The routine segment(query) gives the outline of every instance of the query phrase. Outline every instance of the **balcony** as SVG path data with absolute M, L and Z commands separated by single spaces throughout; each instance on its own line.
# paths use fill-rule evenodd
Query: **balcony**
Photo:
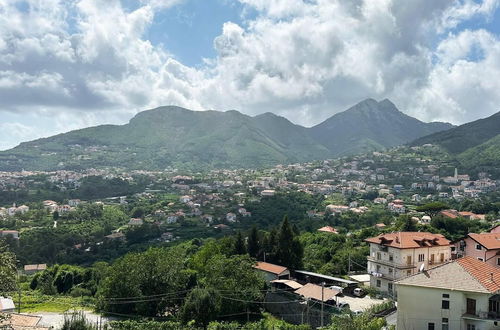
M 498 312 L 474 311 L 476 312 L 469 311 L 462 314 L 462 318 L 472 320 L 492 320 L 496 321 L 500 320 L 500 313 Z
M 392 261 L 381 259 L 377 259 L 371 256 L 368 256 L 367 259 L 369 261 L 379 264 L 395 268 L 402 269 L 410 268 L 414 268 L 417 266 L 413 263 L 397 263 Z

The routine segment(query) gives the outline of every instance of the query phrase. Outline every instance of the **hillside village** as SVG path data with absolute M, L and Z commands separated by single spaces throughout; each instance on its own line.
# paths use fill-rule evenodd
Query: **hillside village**
M 304 261 L 299 269 L 277 263 L 271 248 L 265 248 L 266 234 L 262 237 L 263 246 L 252 256 L 259 262 L 253 267 L 265 275 L 269 287 L 263 301 L 267 311 L 291 323 L 307 323 L 315 327 L 326 323 L 341 310 L 359 314 L 382 305 L 376 313 L 399 329 L 422 328 L 490 329 L 497 320 L 498 308 L 496 276 L 500 274 L 500 218 L 498 205 L 487 201 L 496 194 L 500 181 L 487 173 L 463 173 L 444 157 L 437 146 L 427 145 L 419 147 L 399 147 L 388 151 L 310 163 L 282 165 L 260 170 L 211 170 L 205 173 L 189 173 L 176 170 L 123 172 L 118 169 L 101 170 L 38 172 L 4 172 L 0 174 L 0 186 L 8 199 L 0 209 L 1 225 L 0 235 L 17 254 L 25 275 L 45 274 L 53 264 L 79 264 L 113 259 L 129 251 L 140 251 L 150 246 L 174 246 L 193 239 L 236 237 L 256 226 L 270 231 L 286 214 L 303 241 L 309 233 L 350 241 L 355 244 L 351 253 L 342 257 L 342 267 L 332 260 L 326 265 L 318 261 Z M 288 311 L 278 308 L 270 301 L 290 301 Z M 123 191 L 123 195 L 112 195 L 105 190 L 109 186 L 115 187 L 112 191 Z M 436 296 L 435 307 L 427 302 L 429 296 Z M 428 305 L 425 314 L 414 306 Z M 302 301 L 308 306 L 306 321 Z M 458 275 L 461 285 L 453 284 Z M 310 252 L 305 240 L 305 254 Z

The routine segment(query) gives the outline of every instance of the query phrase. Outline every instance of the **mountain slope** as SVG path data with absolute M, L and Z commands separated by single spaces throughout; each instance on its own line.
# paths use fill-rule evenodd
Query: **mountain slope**
M 367 99 L 345 111 L 337 114 L 310 129 L 310 134 L 320 143 L 326 146 L 334 156 L 338 156 L 378 150 L 407 143 L 419 137 L 452 128 L 452 124 L 444 123 L 424 123 L 399 111 L 393 103 L 386 99 L 379 102 L 372 99 Z
M 435 144 L 439 145 L 448 151 L 453 154 L 459 154 L 469 149 L 480 145 L 500 134 L 500 111 L 490 117 L 474 121 L 454 128 L 449 130 L 425 136 L 416 140 L 411 143 L 412 146 L 427 144 Z
M 195 168 L 210 167 L 255 167 L 272 165 L 278 163 L 297 162 L 325 158 L 328 154 L 328 150 L 313 140 L 304 128 L 293 124 L 284 118 L 269 114 L 251 118 L 236 111 L 221 112 L 215 111 L 192 111 L 177 107 L 161 107 L 156 109 L 141 112 L 124 125 L 105 125 L 83 129 L 21 144 L 16 148 L 0 153 L 0 169 L 4 170 L 65 168 L 70 169 L 111 166 L 131 168 L 162 169 L 168 166 L 178 166 Z
M 476 146 L 468 149 L 460 154 L 457 157 L 461 163 L 465 166 L 469 168 L 478 167 L 483 167 L 500 168 L 500 134 L 486 142 Z

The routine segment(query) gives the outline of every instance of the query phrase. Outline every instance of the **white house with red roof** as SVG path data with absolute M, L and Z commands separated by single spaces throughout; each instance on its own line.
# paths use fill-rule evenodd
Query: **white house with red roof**
M 420 267 L 428 268 L 432 265 L 441 264 L 447 262 L 451 259 L 451 243 L 442 234 L 434 234 L 427 232 L 397 232 L 384 234 L 364 240 L 370 244 L 370 254 L 368 257 L 368 272 L 370 275 L 370 286 L 374 287 L 382 292 L 390 295 L 394 295 L 394 281 L 399 279 L 416 273 Z
M 397 329 L 455 329 L 474 330 L 499 329 L 500 315 L 500 270 L 473 257 L 465 257 L 423 271 L 402 279 L 396 282 L 397 290 Z

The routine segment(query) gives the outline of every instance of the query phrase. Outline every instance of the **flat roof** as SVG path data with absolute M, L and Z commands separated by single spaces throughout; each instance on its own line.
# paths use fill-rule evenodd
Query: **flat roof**
M 302 270 L 297 270 L 294 272 L 302 274 L 316 277 L 321 278 L 332 281 L 339 282 L 347 284 L 358 284 L 358 282 L 344 279 L 342 278 L 334 277 L 326 275 L 316 273 Z

